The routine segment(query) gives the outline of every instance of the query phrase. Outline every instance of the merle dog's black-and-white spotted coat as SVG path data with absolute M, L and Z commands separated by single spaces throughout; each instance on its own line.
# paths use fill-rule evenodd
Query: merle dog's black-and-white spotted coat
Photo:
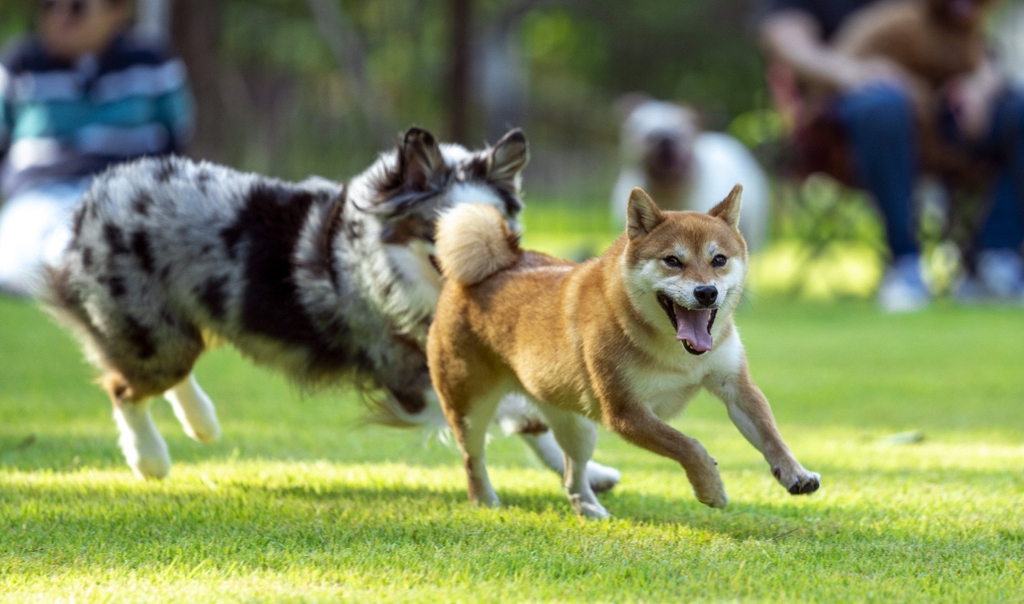
M 425 340 L 442 282 L 432 262 L 433 230 L 437 214 L 451 205 L 468 202 L 493 204 L 515 230 L 521 208 L 519 175 L 528 158 L 525 136 L 516 129 L 494 146 L 475 153 L 456 145 L 439 145 L 428 132 L 413 127 L 394 151 L 386 153 L 347 186 L 318 178 L 292 183 L 180 158 L 145 159 L 115 167 L 96 179 L 74 214 L 73 238 L 59 265 L 49 270 L 46 300 L 56 316 L 80 335 L 90 359 L 105 372 L 103 382 L 113 402 L 123 449 L 133 470 L 142 477 L 162 477 L 169 469 L 170 457 L 150 418 L 146 399 L 163 392 L 190 435 L 205 442 L 220 435 L 213 406 L 190 374 L 195 359 L 213 342 L 227 341 L 257 363 L 278 369 L 303 384 L 324 384 L 355 374 L 390 394 L 384 405 L 394 420 L 420 423 L 439 412 L 426 369 Z M 550 435 L 526 434 L 531 445 L 557 469 L 560 463 Z M 510 415 L 522 433 L 534 433 L 531 415 L 513 406 Z M 609 470 L 595 481 L 614 484 L 618 475 Z

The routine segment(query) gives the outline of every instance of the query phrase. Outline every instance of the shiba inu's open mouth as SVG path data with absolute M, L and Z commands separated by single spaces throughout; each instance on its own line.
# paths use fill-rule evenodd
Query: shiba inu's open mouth
M 676 331 L 676 339 L 682 342 L 684 349 L 691 354 L 700 355 L 711 349 L 713 344 L 711 334 L 711 330 L 717 315 L 717 308 L 711 308 L 695 310 L 686 308 L 676 303 L 664 294 L 658 292 L 657 297 L 659 303 L 665 311 Z

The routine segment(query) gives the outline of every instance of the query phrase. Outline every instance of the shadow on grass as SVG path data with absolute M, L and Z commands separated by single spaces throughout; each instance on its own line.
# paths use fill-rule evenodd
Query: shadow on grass
M 560 488 L 535 485 L 536 480 L 498 490 L 506 507 L 490 510 L 468 504 L 457 466 L 450 473 L 405 466 L 392 476 L 384 464 L 273 463 L 210 469 L 210 479 L 193 471 L 183 480 L 146 484 L 112 473 L 0 475 L 0 567 L 8 577 L 88 577 L 88 582 L 124 582 L 126 577 L 155 577 L 170 583 L 202 577 L 219 582 L 270 574 L 292 581 L 333 585 L 388 583 L 475 587 L 483 585 L 557 586 L 562 599 L 579 598 L 581 589 L 597 600 L 628 585 L 634 599 L 662 599 L 682 581 L 701 589 L 703 577 L 758 576 L 780 589 L 786 585 L 781 569 L 792 567 L 811 584 L 862 581 L 866 571 L 877 580 L 929 584 L 939 572 L 976 576 L 980 569 L 1006 584 L 1007 564 L 1024 541 L 1018 522 L 1005 521 L 985 530 L 931 529 L 908 523 L 874 526 L 879 515 L 906 518 L 917 513 L 881 503 L 820 500 L 811 508 L 780 494 L 769 503 L 736 501 L 726 510 L 712 510 L 696 502 L 682 480 L 678 497 L 622 491 L 600 496 L 615 517 L 606 523 L 576 520 Z
M 752 552 L 756 561 L 767 547 L 780 562 L 789 556 L 803 557 L 842 546 L 845 556 L 885 551 L 905 552 L 907 564 L 932 564 L 935 552 L 964 551 L 963 537 L 905 530 L 883 534 L 858 524 L 867 508 L 830 510 L 830 523 L 813 523 L 794 513 L 783 499 L 779 504 L 739 504 L 726 511 L 708 510 L 696 502 L 635 495 L 605 498 L 618 517 L 610 522 L 576 522 L 561 495 L 515 491 L 505 494 L 506 509 L 479 509 L 467 503 L 462 489 L 400 486 L 369 487 L 336 480 L 316 487 L 272 486 L 257 478 L 226 482 L 211 490 L 198 483 L 176 489 L 131 483 L 0 484 L 0 566 L 13 573 L 54 575 L 86 572 L 93 576 L 150 569 L 178 569 L 181 573 L 200 566 L 237 576 L 260 572 L 295 572 L 297 568 L 318 573 L 410 576 L 457 572 L 470 581 L 492 581 L 526 572 L 534 581 L 557 581 L 598 572 L 611 577 L 644 574 L 662 579 L 687 570 L 687 558 L 733 564 Z M 982 552 L 1016 547 L 1024 540 L 1018 530 L 977 535 L 968 548 Z M 830 561 L 814 571 L 828 575 Z M 671 513 L 645 511 L 672 508 Z
M 66 468 L 18 479 L 0 477 L 0 502 L 4 503 L 9 521 L 33 521 L 33 511 L 25 512 L 25 502 L 51 502 L 67 522 L 99 522 L 115 527 L 132 519 L 144 523 L 177 515 L 173 508 L 185 510 L 181 517 L 187 519 L 189 510 L 232 511 L 222 519 L 230 523 L 243 519 L 236 504 L 244 504 L 243 512 L 263 517 L 263 511 L 293 504 L 298 510 L 311 506 L 324 511 L 367 514 L 367 522 L 378 515 L 380 522 L 389 522 L 390 514 L 421 514 L 436 521 L 438 510 L 453 510 L 485 520 L 508 513 L 533 515 L 533 520 L 574 517 L 555 475 L 546 476 L 551 484 L 497 487 L 504 507 L 494 510 L 472 507 L 462 486 L 422 486 L 394 483 L 386 464 L 375 477 L 374 464 L 297 463 L 293 474 L 290 462 L 277 462 L 254 477 L 221 477 L 215 469 L 210 472 L 212 479 L 196 480 L 195 473 L 161 482 L 136 482 L 119 459 L 101 465 L 123 470 L 123 475 L 86 476 L 77 468 Z M 812 510 L 803 505 L 805 497 L 796 498 L 779 492 L 772 503 L 755 503 L 734 499 L 726 510 L 712 510 L 696 501 L 684 477 L 680 477 L 677 497 L 617 489 L 598 497 L 619 522 L 656 526 L 682 526 L 711 530 L 736 541 L 774 539 L 804 525 L 807 516 L 823 514 L 853 519 L 884 506 L 881 500 L 876 508 L 866 501 L 817 502 Z M 910 490 L 939 485 L 945 490 L 982 488 L 996 484 L 1019 485 L 1019 473 L 1009 470 L 971 470 L 947 469 L 921 473 L 937 481 L 911 483 Z M 836 471 L 834 480 L 850 484 L 862 484 L 868 479 L 891 485 L 915 478 L 914 471 L 844 471 Z M 422 467 L 430 476 L 417 476 L 418 465 L 407 466 L 402 470 L 412 474 L 412 481 L 439 479 L 436 469 Z M 358 475 L 350 480 L 336 474 L 353 468 Z M 450 475 L 461 483 L 461 470 L 453 465 Z M 360 483 L 378 479 L 382 482 L 369 486 Z M 317 476 L 318 464 L 325 468 L 325 475 Z M 21 468 L 33 474 L 35 468 Z
M 163 432 L 174 466 L 181 467 L 191 464 L 216 463 L 228 460 L 269 460 L 291 462 L 312 462 L 323 461 L 348 464 L 390 462 L 397 462 L 426 467 L 442 467 L 459 463 L 457 450 L 413 432 L 394 429 L 368 428 L 378 433 L 364 433 L 356 429 L 347 431 L 339 430 L 322 439 L 316 434 L 299 438 L 289 431 L 270 432 L 266 435 L 246 433 L 236 436 L 226 436 L 216 443 L 206 444 L 196 442 L 183 435 L 177 426 L 169 426 Z M 73 471 L 83 468 L 109 469 L 129 471 L 117 441 L 117 432 L 112 421 L 110 426 L 85 426 L 75 434 L 68 434 L 61 425 L 54 427 L 54 432 L 8 430 L 0 427 L 0 468 L 26 472 L 41 471 Z M 531 461 L 523 452 L 521 466 Z M 510 445 L 526 449 L 517 443 L 505 443 L 506 450 Z

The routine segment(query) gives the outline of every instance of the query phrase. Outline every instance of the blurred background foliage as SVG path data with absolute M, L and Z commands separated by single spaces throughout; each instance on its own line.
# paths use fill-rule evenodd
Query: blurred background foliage
M 188 66 L 198 107 L 198 126 L 192 156 L 289 179 L 315 174 L 345 181 L 366 167 L 379 151 L 394 144 L 400 131 L 415 124 L 429 129 L 442 138 L 473 146 L 496 141 L 509 127 L 524 127 L 531 144 L 532 160 L 524 173 L 528 228 L 545 230 L 568 239 L 559 251 L 576 246 L 596 251 L 615 234 L 607 203 L 618 168 L 618 135 L 623 114 L 616 104 L 625 94 L 640 91 L 697 108 L 705 128 L 727 130 L 753 149 L 771 176 L 777 173 L 783 126 L 767 100 L 762 61 L 753 31 L 760 0 L 652 0 L 634 3 L 604 0 L 138 0 L 139 28 L 155 30 L 170 38 Z M 792 266 L 794 276 L 803 272 L 808 256 L 856 255 L 876 261 L 858 265 L 854 295 L 870 292 L 879 267 L 881 228 L 865 198 L 828 182 L 788 183 L 778 178 L 772 232 L 775 241 L 798 240 L 802 245 L 768 261 L 774 266 Z M 1006 67 L 1019 82 L 1024 80 L 1024 0 L 1006 0 L 993 24 L 993 45 L 1006 56 Z M 30 29 L 34 1 L 1 0 L 0 40 Z M 854 278 L 839 271 L 841 285 Z
M 228 164 L 290 178 L 314 173 L 345 179 L 361 169 L 404 128 L 418 123 L 446 139 L 473 145 L 495 140 L 510 126 L 524 126 L 534 149 L 535 164 L 526 175 L 529 187 L 545 194 L 605 200 L 612 181 L 619 122 L 614 103 L 624 93 L 642 90 L 656 97 L 683 101 L 700 109 L 706 126 L 724 129 L 737 114 L 765 107 L 760 58 L 752 34 L 752 3 L 748 0 L 699 0 L 626 4 L 609 0 L 308 0 L 170 0 L 167 28 L 189 66 L 202 118 L 193 154 Z M 33 3 L 8 0 L 0 3 L 0 37 L 5 39 L 30 27 Z M 453 63 L 466 60 L 464 115 L 454 117 L 452 107 L 459 84 L 453 80 Z M 462 49 L 455 41 L 460 19 L 469 36 Z

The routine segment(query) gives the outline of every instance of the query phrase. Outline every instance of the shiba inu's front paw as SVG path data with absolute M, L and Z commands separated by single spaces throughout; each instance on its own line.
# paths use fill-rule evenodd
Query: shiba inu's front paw
M 727 507 L 729 499 L 724 489 L 724 485 L 719 481 L 718 487 L 705 490 L 698 490 L 695 486 L 694 491 L 697 500 L 710 507 L 720 509 Z
M 820 476 L 818 473 L 808 472 L 805 475 L 799 478 L 788 487 L 789 493 L 794 495 L 801 494 L 809 494 L 818 490 L 820 486 Z
M 791 495 L 800 495 L 813 493 L 819 489 L 820 485 L 820 474 L 807 471 L 801 467 L 797 470 L 785 474 L 779 467 L 772 467 L 772 473 L 776 478 L 787 490 Z
M 729 501 L 724 486 L 717 468 L 717 463 L 697 441 L 691 441 L 695 446 L 696 455 L 683 465 L 684 469 L 691 484 L 696 498 L 702 503 L 714 508 L 725 508 Z
M 728 504 L 729 500 L 725 490 L 724 485 L 716 468 L 712 467 L 711 471 L 703 472 L 700 477 L 689 476 L 696 497 L 700 502 L 713 508 L 725 508 Z
M 591 461 L 587 463 L 586 472 L 586 478 L 592 490 L 596 493 L 604 492 L 612 489 L 621 481 L 621 474 L 617 469 Z

